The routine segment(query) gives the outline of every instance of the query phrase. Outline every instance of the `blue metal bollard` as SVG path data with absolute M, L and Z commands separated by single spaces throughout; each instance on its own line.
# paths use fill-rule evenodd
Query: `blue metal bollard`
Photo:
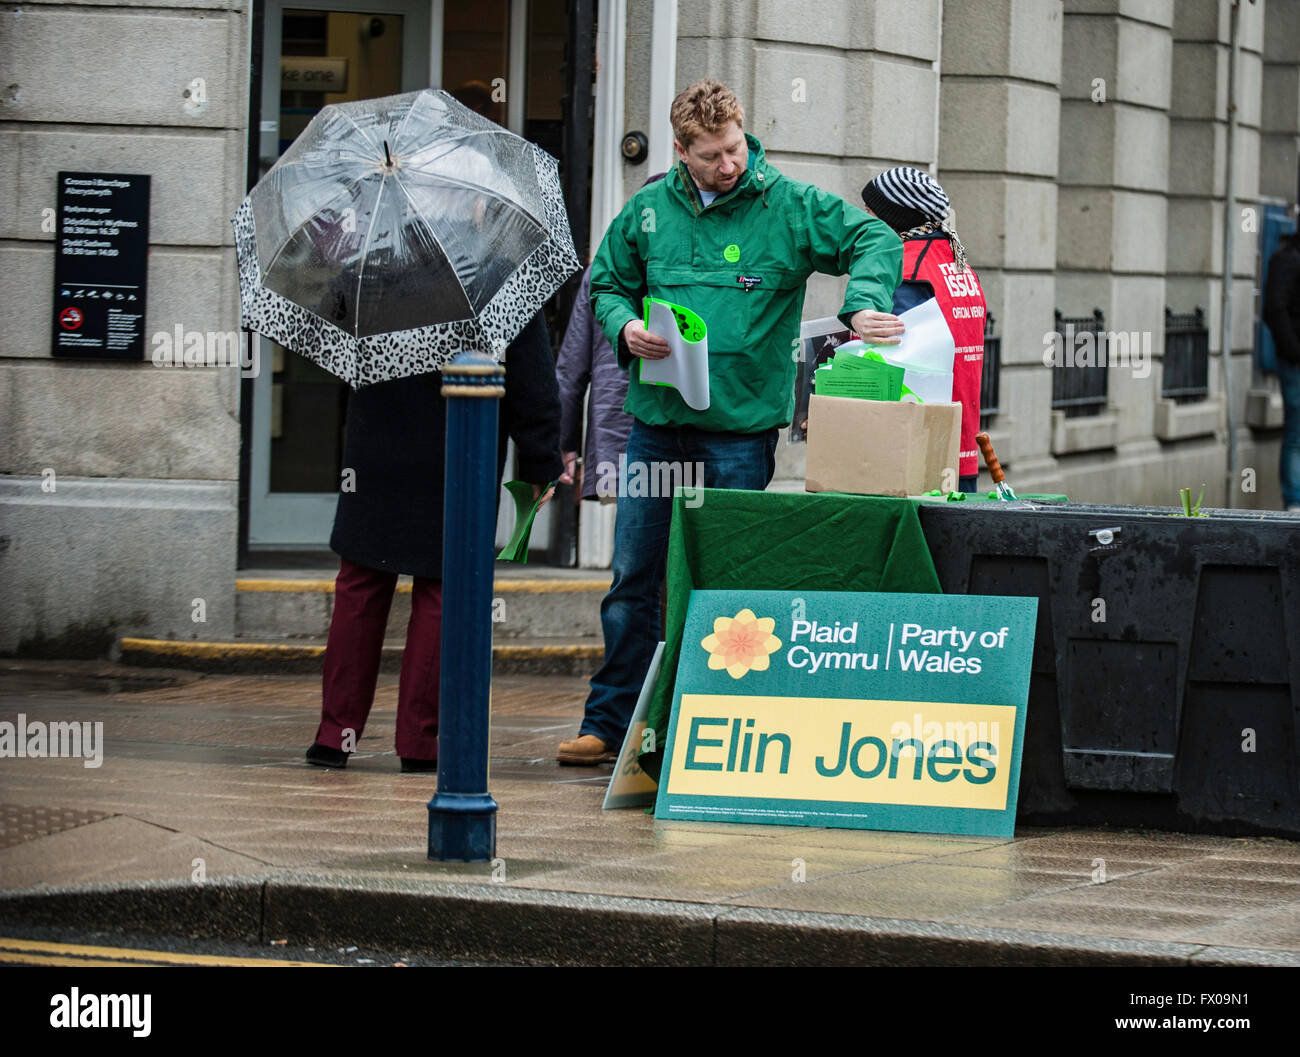
M 504 395 L 504 368 L 482 353 L 460 353 L 443 370 L 442 393 L 447 402 L 446 473 L 445 480 L 438 780 L 436 793 L 428 804 L 429 821 L 428 858 L 443 861 L 490 861 L 495 855 L 497 805 L 488 792 L 494 543 L 498 486 L 495 474 L 499 399 Z

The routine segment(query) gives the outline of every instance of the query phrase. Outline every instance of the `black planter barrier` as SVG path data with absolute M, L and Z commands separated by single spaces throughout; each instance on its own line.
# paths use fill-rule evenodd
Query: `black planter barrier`
M 1106 824 L 1240 835 L 1300 835 L 1300 516 L 1270 512 L 1211 510 L 1208 517 L 1187 518 L 1168 508 L 1023 503 L 923 504 L 920 518 L 944 592 L 1036 596 L 1039 602 L 1017 820 L 1024 824 Z

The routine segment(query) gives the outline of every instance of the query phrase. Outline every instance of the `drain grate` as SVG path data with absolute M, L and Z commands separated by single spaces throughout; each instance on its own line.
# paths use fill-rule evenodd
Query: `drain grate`
M 69 808 L 0 804 L 0 849 L 11 847 L 27 841 L 85 825 L 110 817 L 112 813 L 108 812 Z

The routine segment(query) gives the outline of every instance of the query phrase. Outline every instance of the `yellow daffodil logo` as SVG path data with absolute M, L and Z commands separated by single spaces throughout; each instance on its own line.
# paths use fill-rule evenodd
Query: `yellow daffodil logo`
M 708 667 L 712 670 L 725 669 L 735 680 L 752 670 L 763 671 L 768 670 L 770 655 L 782 646 L 781 641 L 772 634 L 775 624 L 774 618 L 757 618 L 751 610 L 743 609 L 734 617 L 719 617 L 715 619 L 713 633 L 703 639 L 700 644 L 709 654 Z

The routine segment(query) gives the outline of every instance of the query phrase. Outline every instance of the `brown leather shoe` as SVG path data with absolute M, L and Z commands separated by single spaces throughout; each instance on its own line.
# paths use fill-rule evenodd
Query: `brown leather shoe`
M 618 753 L 606 745 L 606 743 L 593 735 L 583 735 L 575 739 L 563 742 L 559 746 L 556 758 L 559 763 L 566 765 L 591 766 L 616 760 Z

